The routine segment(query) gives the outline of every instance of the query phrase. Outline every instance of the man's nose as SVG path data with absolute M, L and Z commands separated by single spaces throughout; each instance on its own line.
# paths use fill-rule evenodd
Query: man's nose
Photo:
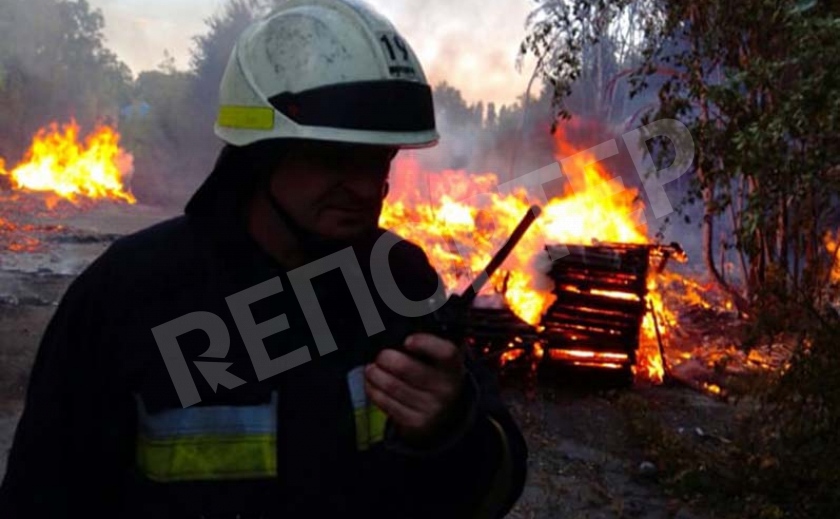
M 381 200 L 387 175 L 380 172 L 365 172 L 367 173 L 349 175 L 344 183 L 344 187 L 360 198 L 368 200 Z

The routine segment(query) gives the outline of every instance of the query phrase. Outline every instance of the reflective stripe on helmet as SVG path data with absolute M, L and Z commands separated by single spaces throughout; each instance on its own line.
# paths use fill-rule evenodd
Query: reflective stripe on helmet
M 276 419 L 277 394 L 273 393 L 271 403 L 254 406 L 204 406 L 181 409 L 171 409 L 152 414 L 147 413 L 141 399 L 137 397 L 138 411 L 138 435 L 136 449 L 136 459 L 139 470 L 150 480 L 161 482 L 271 478 L 277 476 Z
M 262 107 L 234 106 L 225 105 L 220 107 L 217 122 L 220 127 L 257 130 L 272 130 L 274 126 L 275 111 L 270 108 Z

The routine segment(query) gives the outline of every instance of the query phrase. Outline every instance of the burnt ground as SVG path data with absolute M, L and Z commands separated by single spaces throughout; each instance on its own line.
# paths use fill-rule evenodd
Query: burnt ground
M 627 413 L 622 403 L 628 396 L 645 402 L 657 411 L 657 419 L 670 428 L 688 435 L 727 436 L 735 412 L 731 406 L 692 390 L 678 387 L 611 389 L 597 380 L 558 373 L 543 372 L 535 383 L 518 374 L 505 376 L 504 395 L 526 438 L 530 450 L 528 480 L 524 494 L 509 517 L 518 519 L 545 518 L 632 518 L 655 519 L 662 518 L 705 519 L 713 516 L 668 496 L 658 481 L 658 471 L 643 455 L 645 447 L 631 437 L 626 427 Z M 72 223 L 80 231 L 47 252 L 24 255 L 0 254 L 0 479 L 5 472 L 6 459 L 24 395 L 26 382 L 40 337 L 62 294 L 81 269 L 107 246 L 107 239 L 97 240 L 95 236 L 107 233 L 126 233 L 166 217 L 158 212 L 141 210 L 141 218 L 126 218 L 88 214 Z

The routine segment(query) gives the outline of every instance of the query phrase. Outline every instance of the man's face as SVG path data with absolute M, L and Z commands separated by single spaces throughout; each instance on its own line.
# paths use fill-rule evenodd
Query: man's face
M 301 227 L 326 239 L 335 240 L 351 240 L 376 227 L 382 207 L 384 190 L 391 162 L 398 150 L 391 147 L 311 141 L 301 141 L 291 145 L 276 167 L 271 179 L 271 193 L 275 200 Z

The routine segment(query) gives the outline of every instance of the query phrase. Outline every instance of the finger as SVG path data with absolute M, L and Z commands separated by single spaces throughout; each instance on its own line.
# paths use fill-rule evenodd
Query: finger
M 456 368 L 463 366 L 463 355 L 461 350 L 452 342 L 434 335 L 426 334 L 415 334 L 408 337 L 404 344 L 407 351 L 424 356 L 441 365 Z
M 402 404 L 385 393 L 385 392 L 371 384 L 366 379 L 365 386 L 365 390 L 370 400 L 390 418 L 397 425 L 401 427 L 414 428 L 420 428 L 424 423 L 424 415 Z
M 405 353 L 391 349 L 385 349 L 375 359 L 375 365 L 418 390 L 428 392 L 434 390 L 446 375 L 439 367 L 425 363 Z
M 418 412 L 433 412 L 433 396 L 418 390 L 386 371 L 373 364 L 367 367 L 365 371 L 366 379 L 369 383 L 403 405 Z

